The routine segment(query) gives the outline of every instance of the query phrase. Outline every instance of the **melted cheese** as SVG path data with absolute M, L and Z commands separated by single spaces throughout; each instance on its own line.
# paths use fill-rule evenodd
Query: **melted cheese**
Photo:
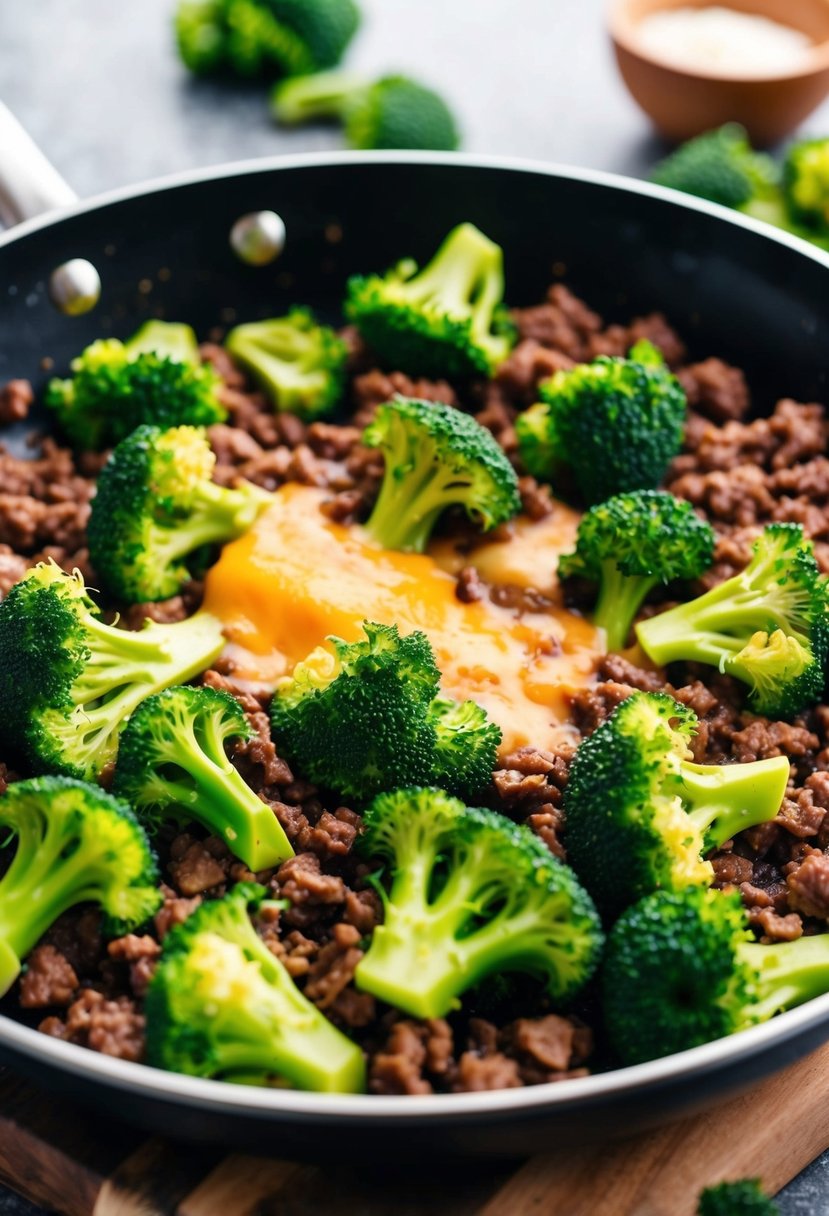
M 465 552 L 445 541 L 436 543 L 428 555 L 405 554 L 381 549 L 359 528 L 330 522 L 320 511 L 325 492 L 293 484 L 282 487 L 273 503 L 246 535 L 227 546 L 207 577 L 205 607 L 223 622 L 236 677 L 270 686 L 332 633 L 349 641 L 361 640 L 364 619 L 397 625 L 403 633 L 422 628 L 430 638 L 442 676 L 442 691 L 451 698 L 476 700 L 504 731 L 502 753 L 528 743 L 549 748 L 572 730 L 566 725 L 569 693 L 592 680 L 601 642 L 590 623 L 556 605 L 556 555 L 573 545 L 578 516 L 562 506 L 540 523 L 519 519 L 508 541 L 484 542 Z M 545 610 L 519 613 L 485 599 L 467 605 L 456 598 L 454 571 L 471 563 L 488 584 L 533 587 L 553 601 Z

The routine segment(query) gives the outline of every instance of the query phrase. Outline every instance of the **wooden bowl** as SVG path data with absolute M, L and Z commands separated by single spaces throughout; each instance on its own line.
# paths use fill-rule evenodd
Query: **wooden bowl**
M 619 69 L 630 93 L 664 136 L 673 141 L 682 141 L 731 121 L 739 122 L 747 129 L 753 142 L 759 146 L 776 143 L 794 130 L 829 93 L 829 0 L 612 0 L 608 21 Z M 638 23 L 652 12 L 681 7 L 708 8 L 717 2 L 739 11 L 760 15 L 796 28 L 809 36 L 815 44 L 805 57 L 801 68 L 778 75 L 750 76 L 683 68 L 662 61 L 640 45 Z

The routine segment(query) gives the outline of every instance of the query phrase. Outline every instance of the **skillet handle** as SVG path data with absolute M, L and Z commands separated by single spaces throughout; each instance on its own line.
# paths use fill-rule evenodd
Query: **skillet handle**
M 33 141 L 6 106 L 0 101 L 0 223 L 8 227 L 48 211 L 70 205 L 77 201 L 77 196 Z

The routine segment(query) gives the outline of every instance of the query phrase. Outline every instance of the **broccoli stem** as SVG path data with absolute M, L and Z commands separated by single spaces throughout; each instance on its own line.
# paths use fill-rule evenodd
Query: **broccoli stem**
M 266 506 L 274 502 L 271 495 L 253 486 L 240 490 L 228 489 L 207 481 L 199 487 L 188 510 L 188 518 L 180 520 L 172 527 L 166 526 L 157 530 L 157 543 L 154 547 L 158 555 L 158 563 L 162 568 L 190 555 L 201 546 L 225 541 L 240 536 L 250 528 Z
M 405 294 L 415 303 L 426 304 L 433 300 L 448 316 L 465 316 L 472 300 L 471 334 L 478 341 L 487 335 L 491 318 L 503 295 L 503 274 L 501 266 L 501 249 L 471 224 L 462 224 L 449 235 L 427 267 L 404 285 Z
M 347 107 L 359 93 L 364 92 L 368 86 L 364 81 L 346 72 L 333 71 L 292 78 L 277 86 L 273 95 L 273 112 L 278 121 L 287 125 L 298 125 L 310 120 L 322 118 L 340 119 Z
M 676 790 L 696 827 L 705 835 L 706 849 L 718 848 L 738 832 L 775 817 L 783 800 L 790 773 L 790 764 L 785 755 L 749 763 L 720 766 L 682 762 L 676 778 Z
M 200 362 L 197 342 L 193 329 L 187 324 L 152 320 L 144 323 L 124 345 L 129 357 L 133 359 L 142 354 L 152 354 L 178 362 L 195 365 Z
M 625 575 L 619 569 L 614 559 L 601 562 L 601 574 L 599 594 L 593 615 L 593 623 L 605 631 L 608 651 L 619 651 L 625 647 L 631 625 L 646 595 L 659 581 L 658 575 L 649 576 Z
M 758 997 L 751 1005 L 751 1022 L 762 1021 L 783 1010 L 791 1008 L 829 991 L 829 938 L 825 935 L 804 936 L 797 940 L 767 946 L 754 942 L 743 942 L 737 948 L 738 959 L 751 967 L 758 977 Z
M 447 507 L 458 502 L 459 475 L 435 462 L 430 444 L 426 443 L 418 454 L 410 453 L 406 436 L 398 433 L 393 450 L 386 455 L 386 471 L 374 509 L 364 528 L 375 540 L 386 549 L 423 553 L 438 518 Z

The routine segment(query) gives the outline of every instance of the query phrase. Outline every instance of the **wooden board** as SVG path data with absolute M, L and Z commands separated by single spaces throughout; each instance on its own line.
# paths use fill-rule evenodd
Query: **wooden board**
M 536 1157 L 517 1167 L 471 1161 L 412 1173 L 372 1174 L 365 1162 L 357 1169 L 315 1166 L 188 1147 L 147 1136 L 109 1118 L 100 1119 L 0 1070 L 0 1179 L 36 1203 L 71 1216 L 361 1216 L 693 1216 L 700 1188 L 722 1179 L 758 1175 L 773 1194 L 829 1145 L 829 1044 L 756 1090 L 708 1113 L 602 1150 L 588 1148 Z

